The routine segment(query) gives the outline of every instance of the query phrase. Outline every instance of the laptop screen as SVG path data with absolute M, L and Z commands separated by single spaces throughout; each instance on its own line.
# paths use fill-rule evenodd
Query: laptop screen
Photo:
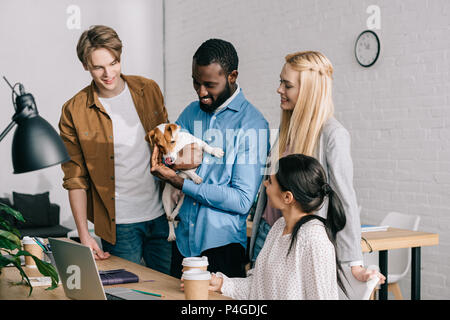
M 102 285 L 94 257 L 90 248 L 78 243 L 53 238 L 49 238 L 49 240 L 56 265 L 66 296 L 73 299 L 82 300 L 106 300 L 104 289 Z

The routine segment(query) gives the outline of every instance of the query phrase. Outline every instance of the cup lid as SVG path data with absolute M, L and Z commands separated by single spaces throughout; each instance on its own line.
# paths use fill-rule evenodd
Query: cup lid
M 22 244 L 36 244 L 36 243 L 32 238 L 28 236 L 24 236 L 22 240 Z
M 205 271 L 196 269 L 191 269 L 193 270 L 190 270 L 183 272 L 182 278 L 185 280 L 210 280 L 211 278 L 211 274 L 209 271 Z
M 192 257 L 184 258 L 182 262 L 182 266 L 191 267 L 198 267 L 207 266 L 209 265 L 208 260 L 209 259 L 205 256 L 201 257 Z

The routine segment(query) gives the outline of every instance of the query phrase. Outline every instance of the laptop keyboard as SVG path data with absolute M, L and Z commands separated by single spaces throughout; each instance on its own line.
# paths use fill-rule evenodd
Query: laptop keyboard
M 124 299 L 119 297 L 108 293 L 105 293 L 107 301 L 108 300 L 126 300 Z

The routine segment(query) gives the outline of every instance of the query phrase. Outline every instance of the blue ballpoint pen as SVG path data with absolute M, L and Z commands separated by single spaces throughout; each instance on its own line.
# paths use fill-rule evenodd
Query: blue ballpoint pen
M 47 244 L 47 245 L 43 243 L 43 242 L 38 239 L 40 238 L 35 237 L 36 240 L 44 247 L 46 252 L 51 252 L 51 249 L 50 244 Z
M 42 248 L 44 252 L 47 252 L 47 249 L 44 244 L 35 237 L 33 237 L 34 241 Z

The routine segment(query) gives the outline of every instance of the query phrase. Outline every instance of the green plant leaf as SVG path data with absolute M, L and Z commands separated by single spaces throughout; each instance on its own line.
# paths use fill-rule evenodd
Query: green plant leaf
M 54 289 L 58 286 L 59 278 L 58 274 L 56 270 L 53 265 L 47 262 L 41 260 L 35 256 L 28 252 L 23 250 L 21 250 L 17 252 L 15 256 L 21 256 L 19 255 L 29 256 L 33 258 L 39 271 L 42 275 L 47 276 L 51 278 L 52 284 L 50 287 L 46 288 L 46 290 L 50 290 Z
M 11 254 L 8 250 L 20 249 L 18 252 L 11 256 L 7 257 L 0 255 L 0 274 L 3 267 L 12 263 L 19 271 L 22 278 L 22 283 L 25 282 L 30 287 L 29 296 L 32 294 L 33 288 L 28 277 L 22 268 L 20 258 L 20 256 L 29 256 L 33 258 L 40 273 L 44 276 L 49 276 L 53 284 L 45 290 L 50 290 L 54 289 L 58 286 L 59 278 L 57 271 L 51 264 L 41 260 L 27 251 L 21 249 L 20 232 L 1 216 L 0 218 L 0 227 L 4 229 L 0 229 L 0 249 Z M 0 203 L 0 210 L 12 216 L 17 220 L 25 222 L 23 216 L 17 211 L 2 203 Z
M 14 263 L 14 259 L 13 259 L 9 257 L 4 256 L 0 254 L 0 269 L 10 264 L 10 263 Z
M 32 256 L 36 264 L 38 269 L 44 276 L 48 276 L 52 279 L 52 283 L 51 287 L 46 288 L 46 290 L 50 290 L 54 289 L 58 286 L 59 278 L 58 274 L 56 270 L 53 266 L 53 265 L 47 262 L 41 260 L 36 257 Z
M 9 222 L 5 220 L 2 220 L 2 217 L 0 217 L 0 230 L 2 229 L 13 233 L 20 238 L 21 235 L 19 230 L 13 226 L 11 226 Z
M 29 296 L 31 295 L 32 291 L 32 287 L 30 281 L 28 277 L 22 268 L 21 265 L 20 257 L 16 254 L 17 255 L 7 257 L 2 255 L 0 255 L 0 274 L 1 272 L 2 267 L 4 267 L 12 263 L 19 271 L 20 274 L 22 278 L 22 281 L 17 284 L 22 284 L 24 280 L 29 287 L 30 287 Z
M 1 237 L 0 235 L 0 248 L 3 248 L 9 250 L 20 249 L 20 246 L 16 246 L 18 245 L 14 242 L 4 237 Z
M 4 238 L 10 241 L 16 245 L 16 246 L 20 248 L 21 244 L 20 238 L 16 235 L 15 234 L 5 230 L 0 230 L 0 238 Z
M 0 210 L 1 210 L 6 213 L 13 216 L 16 219 L 22 222 L 26 222 L 25 221 L 22 215 L 19 211 L 15 210 L 8 206 L 2 203 L 0 203 Z
M 24 271 L 21 266 L 20 258 L 18 259 L 13 259 L 12 263 L 14 264 L 14 265 L 19 271 L 22 278 L 22 281 L 25 281 L 26 283 L 30 288 L 29 295 L 27 296 L 31 296 L 33 289 L 33 288 L 31 285 L 30 281 L 28 277 Z M 16 255 L 17 257 L 17 254 Z

